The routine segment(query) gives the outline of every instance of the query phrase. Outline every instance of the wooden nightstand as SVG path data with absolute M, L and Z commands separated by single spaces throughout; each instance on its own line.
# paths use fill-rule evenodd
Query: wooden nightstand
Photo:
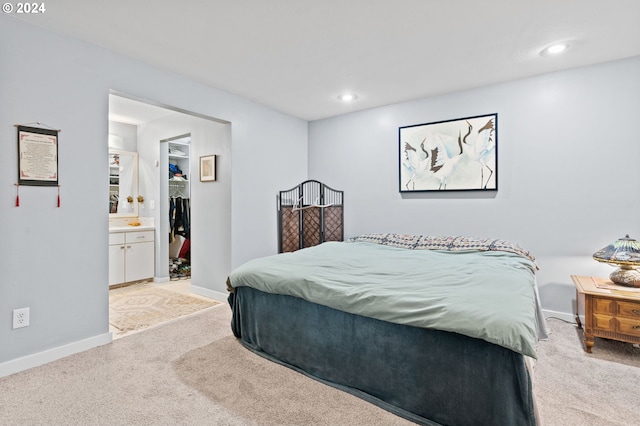
M 580 312 L 579 305 L 580 295 L 583 295 L 585 300 L 584 307 L 585 322 L 584 327 L 584 340 L 586 351 L 591 353 L 594 345 L 594 337 L 599 337 L 633 343 L 640 343 L 640 291 L 630 287 L 625 287 L 614 284 L 609 279 L 571 275 L 576 288 L 576 320 L 578 327 L 583 328 L 579 316 Z

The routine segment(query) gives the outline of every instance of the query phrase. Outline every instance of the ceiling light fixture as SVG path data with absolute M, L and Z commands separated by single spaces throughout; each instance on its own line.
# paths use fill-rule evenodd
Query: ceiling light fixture
M 358 98 L 357 97 L 355 94 L 347 93 L 339 96 L 338 95 L 338 99 L 344 102 L 349 102 L 354 100 Z
M 548 47 L 543 50 L 543 53 L 550 55 L 557 55 L 565 51 L 570 46 L 566 43 L 558 43 L 552 45 Z

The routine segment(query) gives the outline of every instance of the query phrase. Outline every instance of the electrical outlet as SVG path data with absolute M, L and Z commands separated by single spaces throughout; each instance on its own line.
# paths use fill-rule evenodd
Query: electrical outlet
M 13 329 L 21 328 L 24 327 L 29 326 L 29 320 L 30 308 L 25 308 L 17 309 L 13 310 Z

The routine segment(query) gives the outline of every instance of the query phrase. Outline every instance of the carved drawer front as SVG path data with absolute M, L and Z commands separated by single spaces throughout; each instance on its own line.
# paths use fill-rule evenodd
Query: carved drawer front
M 636 320 L 626 318 L 622 317 L 617 317 L 618 322 L 619 326 L 618 331 L 621 333 L 626 334 L 631 336 L 640 337 L 640 319 Z
M 595 314 L 593 316 L 593 327 L 597 329 L 611 331 L 615 330 L 614 316 Z
M 599 313 L 604 314 L 613 315 L 613 301 L 609 299 L 593 298 L 593 313 Z
M 622 301 L 618 301 L 617 304 L 618 309 L 617 310 L 617 316 L 622 316 L 634 319 L 640 320 L 640 303 L 628 302 Z

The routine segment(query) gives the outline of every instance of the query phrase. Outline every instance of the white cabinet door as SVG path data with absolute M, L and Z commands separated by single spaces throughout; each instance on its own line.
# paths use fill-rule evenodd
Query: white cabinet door
M 122 244 L 112 245 L 109 246 L 109 286 L 113 285 L 118 284 L 125 282 L 125 247 L 124 242 Z
M 126 269 L 125 278 L 126 282 L 135 281 L 153 277 L 154 273 L 154 241 L 149 242 L 137 243 L 127 243 L 126 248 L 126 254 L 125 261 Z
M 154 231 L 140 231 L 136 232 L 109 233 L 109 286 L 151 278 L 154 276 L 155 269 L 154 246 Z

